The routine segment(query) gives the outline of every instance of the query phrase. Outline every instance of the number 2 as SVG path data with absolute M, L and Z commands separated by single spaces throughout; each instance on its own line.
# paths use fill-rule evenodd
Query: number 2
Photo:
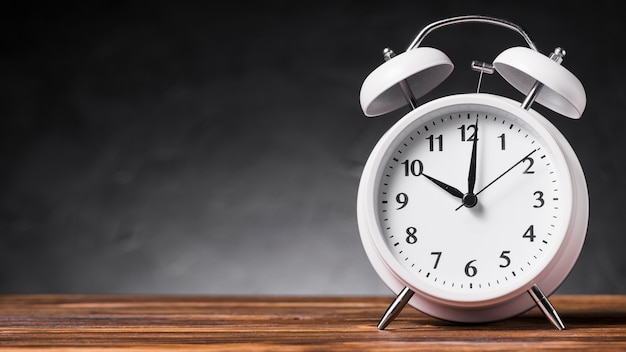
M 522 161 L 524 162 L 528 161 L 529 163 L 528 167 L 527 167 L 523 173 L 524 174 L 533 174 L 536 173 L 532 170 L 530 169 L 533 167 L 534 163 L 534 159 L 530 158 L 532 157 L 527 157 Z

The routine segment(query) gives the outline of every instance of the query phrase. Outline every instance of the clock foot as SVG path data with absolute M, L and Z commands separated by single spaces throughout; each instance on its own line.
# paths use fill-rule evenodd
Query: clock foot
M 398 316 L 400 312 L 412 297 L 415 292 L 406 287 L 405 286 L 402 290 L 391 304 L 379 322 L 377 326 L 379 330 L 383 330 Z
M 564 330 L 565 326 L 558 314 L 548 299 L 538 286 L 534 285 L 528 292 L 535 302 L 536 304 L 549 321 L 559 330 Z

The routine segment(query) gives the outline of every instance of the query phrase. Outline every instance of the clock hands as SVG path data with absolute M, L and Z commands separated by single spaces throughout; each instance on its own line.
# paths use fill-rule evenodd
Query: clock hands
M 506 174 L 509 172 L 518 165 L 528 158 L 534 153 L 538 150 L 537 149 L 533 149 L 532 151 L 522 158 L 509 168 L 489 183 L 473 196 L 477 196 Z M 458 210 L 466 204 L 462 204 L 455 209 Z
M 476 166 L 477 152 L 478 130 L 478 118 L 477 116 L 475 126 L 475 130 L 472 148 L 468 177 L 468 192 L 462 197 L 463 205 L 467 207 L 474 207 L 477 203 L 477 198 L 474 193 L 474 189 L 476 180 Z
M 436 179 L 422 172 L 422 175 L 440 187 L 453 196 L 457 197 L 462 199 L 464 197 L 463 193 L 456 188 Z
M 478 200 L 477 196 L 525 160 L 538 150 L 534 149 L 494 179 L 475 194 L 474 191 L 476 183 L 477 163 L 478 128 L 478 117 L 475 124 L 475 133 L 473 134 L 472 149 L 468 174 L 468 192 L 465 194 L 458 189 L 439 180 L 423 172 L 423 166 L 420 161 L 420 169 L 419 173 L 413 173 L 417 176 L 423 176 L 451 195 L 462 200 L 462 203 L 454 210 L 458 211 L 462 207 L 472 208 L 477 204 Z

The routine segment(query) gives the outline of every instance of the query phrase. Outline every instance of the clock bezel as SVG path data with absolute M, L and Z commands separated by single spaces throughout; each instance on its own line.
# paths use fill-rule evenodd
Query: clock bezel
M 536 283 L 549 295 L 561 284 L 571 270 L 577 259 L 584 241 L 588 217 L 588 199 L 586 185 L 580 164 L 570 145 L 559 131 L 542 116 L 533 110 L 525 110 L 520 107 L 518 102 L 500 96 L 482 93 L 456 95 L 440 98 L 423 105 L 408 114 L 386 132 L 377 145 L 366 163 L 358 193 L 357 208 L 359 228 L 363 244 L 370 261 L 381 278 L 397 295 L 406 285 L 416 293 L 408 303 L 424 312 L 442 319 L 458 321 L 475 322 L 499 320 L 518 314 L 532 307 L 534 303 L 525 292 Z M 522 282 L 515 288 L 482 298 L 476 295 L 469 299 L 459 297 L 426 285 L 417 286 L 409 281 L 411 276 L 391 253 L 383 240 L 376 212 L 376 193 L 380 164 L 386 161 L 385 157 L 391 145 L 418 119 L 433 112 L 452 105 L 469 105 L 481 105 L 507 111 L 518 117 L 541 135 L 547 147 L 553 156 L 562 174 L 563 187 L 570 195 L 571 203 L 570 218 L 564 233 L 562 243 L 555 247 L 551 255 L 534 277 Z

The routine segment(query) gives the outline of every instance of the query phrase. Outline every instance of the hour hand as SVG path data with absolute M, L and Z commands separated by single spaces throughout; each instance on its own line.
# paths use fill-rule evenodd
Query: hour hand
M 447 184 L 428 175 L 424 173 L 422 173 L 422 175 L 447 192 L 453 196 L 463 199 L 464 194 L 456 188 Z

